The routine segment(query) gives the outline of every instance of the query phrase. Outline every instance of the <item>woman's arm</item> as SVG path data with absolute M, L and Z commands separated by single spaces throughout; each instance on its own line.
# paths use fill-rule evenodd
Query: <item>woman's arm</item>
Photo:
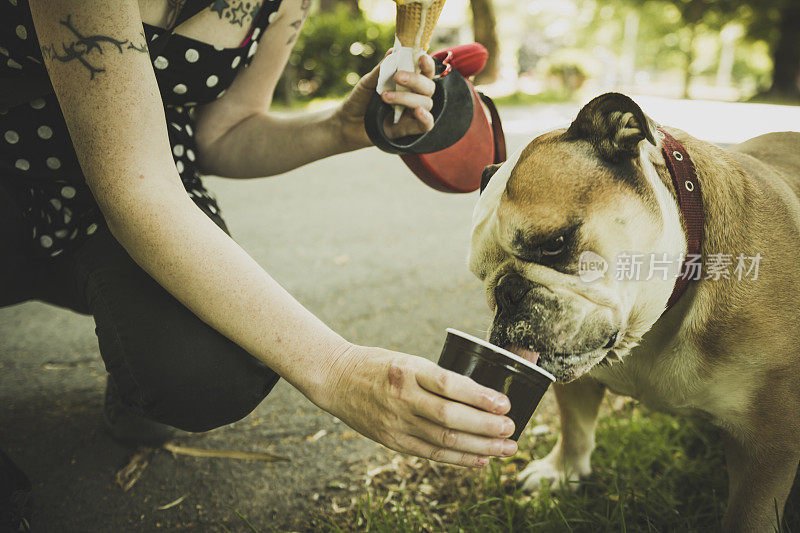
M 308 13 L 309 0 L 284 0 L 276 16 L 261 38 L 256 55 L 248 68 L 239 72 L 235 81 L 222 98 L 198 109 L 196 134 L 200 168 L 204 173 L 235 178 L 248 178 L 275 175 L 332 155 L 365 147 L 371 145 L 363 126 L 363 111 L 377 84 L 378 67 L 360 81 L 351 94 L 338 107 L 316 112 L 279 114 L 268 111 L 275 87 L 285 66 L 296 38 Z M 410 88 L 412 92 L 392 92 L 385 95 L 385 101 L 407 106 L 414 114 L 406 113 L 399 124 L 387 126 L 389 136 L 400 136 L 427 131 L 434 124 L 430 112 L 434 83 L 429 79 L 433 73 L 433 62 L 427 55 L 422 57 L 423 74 L 401 73 L 397 81 Z
M 115 237 L 143 269 L 196 315 L 274 369 L 310 399 L 364 433 L 397 450 L 465 465 L 485 464 L 485 455 L 503 455 L 509 420 L 499 415 L 508 411 L 507 398 L 418 357 L 352 345 L 332 331 L 282 289 L 258 264 L 196 207 L 183 189 L 170 150 L 163 107 L 145 44 L 136 0 L 30 0 L 30 7 L 47 66 L 85 177 Z
M 324 375 L 315 368 L 308 353 L 321 354 L 323 358 L 348 348 L 348 344 L 295 301 L 269 275 L 191 201 L 181 183 L 170 150 L 163 107 L 142 33 L 142 25 L 136 0 L 30 0 L 31 9 L 47 67 L 66 120 L 84 174 L 112 232 L 136 262 L 172 294 L 206 322 L 268 364 L 302 390 L 313 390 L 321 385 Z

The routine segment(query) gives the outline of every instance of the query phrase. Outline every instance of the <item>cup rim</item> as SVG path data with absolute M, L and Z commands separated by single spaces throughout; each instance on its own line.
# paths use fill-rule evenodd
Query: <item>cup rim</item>
M 454 328 L 446 328 L 446 332 L 463 338 L 470 341 L 481 345 L 494 351 L 510 358 L 515 361 L 520 363 L 538 372 L 554 382 L 557 380 L 550 372 L 511 352 L 505 349 L 495 345 L 487 341 Z

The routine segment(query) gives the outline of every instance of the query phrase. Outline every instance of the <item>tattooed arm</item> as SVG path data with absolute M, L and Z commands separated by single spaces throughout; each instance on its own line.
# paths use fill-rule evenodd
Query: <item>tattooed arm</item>
M 293 299 L 250 257 L 193 203 L 183 188 L 171 154 L 163 107 L 148 53 L 140 49 L 142 24 L 136 0 L 29 0 L 39 41 L 48 45 L 45 62 L 62 109 L 85 177 L 115 237 L 143 269 L 203 320 L 253 354 L 306 393 L 317 391 L 329 376 L 319 371 L 351 346 Z
M 69 34 L 59 45 L 61 50 L 53 44 L 43 44 L 41 48 L 43 59 L 65 63 L 74 61 L 82 65 L 89 72 L 89 81 L 94 80 L 96 74 L 105 71 L 92 56 L 103 53 L 104 45 L 109 45 L 121 54 L 126 50 L 131 50 L 141 53 L 148 54 L 146 40 L 142 31 L 136 40 L 120 40 L 109 36 L 98 34 L 85 35 L 76 29 L 72 21 L 72 14 L 67 14 L 65 18 L 58 23 L 69 30 Z
M 209 174 L 238 178 L 247 178 L 275 175 L 328 156 L 371 145 L 363 128 L 363 111 L 377 84 L 377 68 L 363 78 L 340 106 L 322 111 L 280 115 L 268 111 L 275 87 L 311 6 L 311 0 L 283 0 L 279 11 L 261 38 L 257 52 L 250 67 L 239 72 L 235 81 L 222 98 L 199 109 L 196 132 L 201 170 Z M 398 81 L 412 90 L 408 93 L 391 93 L 384 97 L 385 102 L 402 104 L 414 112 L 405 114 L 400 123 L 386 128 L 391 137 L 428 131 L 434 122 L 430 114 L 434 86 L 431 80 L 434 65 L 428 56 L 423 56 L 421 64 L 425 75 L 406 73 L 407 79 Z

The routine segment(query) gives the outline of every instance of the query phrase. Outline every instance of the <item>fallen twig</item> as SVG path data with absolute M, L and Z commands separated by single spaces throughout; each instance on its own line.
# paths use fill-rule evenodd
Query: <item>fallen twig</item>
M 69 361 L 48 361 L 42 364 L 42 369 L 47 370 L 62 370 L 80 367 L 88 365 L 97 362 L 97 358 L 88 358 L 90 359 L 85 359 Z
M 313 435 L 306 437 L 307 442 L 315 442 L 326 435 L 327 434 L 327 430 L 322 429 L 317 432 Z
M 158 510 L 165 510 L 169 509 L 178 505 L 184 501 L 186 497 L 186 495 L 184 495 L 171 502 L 156 508 Z
M 153 449 L 148 447 L 139 447 L 124 467 L 117 472 L 116 477 L 116 483 L 125 491 L 130 490 L 140 478 L 144 470 L 149 465 L 149 459 L 153 452 Z
M 269 462 L 290 462 L 288 458 L 267 453 L 261 452 L 252 452 L 236 450 L 214 449 L 210 449 L 182 446 L 168 442 L 163 445 L 163 449 L 177 455 L 183 455 L 195 457 L 218 458 L 244 460 L 257 460 Z

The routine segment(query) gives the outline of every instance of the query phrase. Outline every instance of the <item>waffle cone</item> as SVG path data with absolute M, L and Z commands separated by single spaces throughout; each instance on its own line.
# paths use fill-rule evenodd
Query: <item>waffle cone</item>
M 398 40 L 403 46 L 416 48 L 423 52 L 428 50 L 433 32 L 446 0 L 435 0 L 426 8 L 420 3 L 407 0 L 396 0 L 397 4 L 396 33 Z

